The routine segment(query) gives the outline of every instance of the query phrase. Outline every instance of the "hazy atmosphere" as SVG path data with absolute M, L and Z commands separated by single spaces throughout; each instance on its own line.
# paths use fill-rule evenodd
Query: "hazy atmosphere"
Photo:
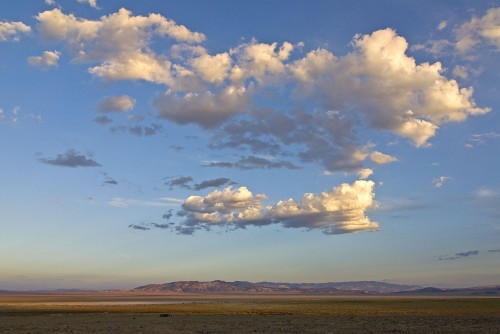
M 498 87 L 500 80 L 500 8 L 497 1 L 265 1 L 1 0 L 0 13 L 0 290 L 76 288 L 81 289 L 130 288 L 145 284 L 184 280 L 233 280 L 287 282 L 325 282 L 367 280 L 449 287 L 500 284 L 500 103 Z

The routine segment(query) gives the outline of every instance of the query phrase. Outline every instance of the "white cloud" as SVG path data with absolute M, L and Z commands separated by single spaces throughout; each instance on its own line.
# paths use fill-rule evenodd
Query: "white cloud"
M 123 7 L 117 12 L 93 21 L 79 18 L 56 9 L 38 14 L 40 31 L 46 40 L 63 41 L 74 55 L 74 62 L 92 63 L 89 73 L 104 80 L 143 80 L 167 86 L 165 93 L 153 103 L 159 116 L 181 124 L 195 123 L 205 128 L 214 128 L 236 115 L 251 118 L 246 112 L 260 106 L 262 94 L 273 94 L 288 100 L 292 106 L 308 106 L 312 112 L 282 111 L 280 117 L 288 122 L 265 130 L 245 124 L 253 131 L 243 130 L 247 137 L 240 136 L 233 146 L 242 145 L 271 148 L 278 152 L 282 145 L 297 144 L 305 149 L 297 155 L 303 162 L 318 161 L 329 171 L 341 170 L 354 172 L 362 168 L 368 153 L 363 144 L 358 142 L 354 127 L 361 125 L 373 130 L 389 131 L 398 136 L 410 139 L 418 147 L 426 147 L 443 123 L 465 121 L 469 116 L 487 113 L 491 109 L 477 107 L 472 97 L 473 89 L 460 87 L 456 81 L 445 77 L 441 63 L 419 63 L 407 54 L 408 42 L 391 29 L 378 30 L 368 35 L 357 35 L 352 42 L 353 51 L 343 56 L 336 56 L 324 49 L 312 50 L 302 58 L 290 60 L 294 47 L 291 43 L 260 43 L 255 40 L 240 45 L 226 52 L 211 55 L 199 43 L 206 39 L 202 33 L 193 32 L 158 14 L 135 16 Z M 169 37 L 180 44 L 172 45 L 165 54 L 157 54 L 152 49 L 151 44 L 153 37 Z M 293 131 L 294 136 L 281 131 L 286 128 Z M 273 142 L 267 145 L 263 142 L 273 137 Z
M 0 41 L 6 41 L 11 40 L 18 41 L 21 34 L 25 34 L 30 32 L 31 28 L 25 24 L 21 22 L 0 22 Z
M 396 157 L 385 154 L 378 151 L 376 151 L 370 154 L 370 159 L 376 164 L 381 165 L 390 163 L 398 161 L 398 160 Z
M 449 181 L 451 178 L 452 177 L 445 176 L 441 176 L 433 180 L 434 187 L 437 188 L 441 188 L 445 182 Z
M 360 170 L 357 173 L 359 177 L 359 178 L 363 180 L 368 178 L 369 177 L 373 174 L 373 170 L 369 168 L 364 168 Z
M 263 194 L 254 195 L 245 187 L 234 189 L 230 187 L 223 190 L 217 190 L 204 197 L 198 196 L 190 196 L 183 204 L 183 209 L 178 214 L 186 219 L 178 226 L 181 231 L 193 232 L 196 228 L 209 228 L 216 225 L 231 226 L 238 228 L 243 228 L 250 225 L 258 225 L 281 224 L 287 228 L 296 228 L 319 229 L 328 234 L 348 233 L 362 231 L 373 231 L 378 230 L 379 225 L 366 217 L 366 210 L 374 206 L 373 193 L 374 182 L 370 181 L 359 180 L 351 184 L 342 184 L 329 191 L 318 194 L 306 193 L 299 202 L 292 199 L 282 200 L 271 206 L 265 206 L 262 202 L 267 196 Z
M 93 8 L 97 8 L 97 0 L 77 0 L 78 3 L 82 3 L 87 4 L 91 7 Z
M 89 68 L 89 73 L 90 73 L 106 81 L 129 80 L 143 80 L 161 84 L 172 84 L 173 82 L 172 76 L 170 71 L 171 63 L 167 60 L 161 58 L 156 58 L 154 54 L 150 53 L 132 52 L 131 53 L 118 56 L 105 61 L 100 65 Z
M 104 98 L 100 101 L 98 105 L 99 111 L 103 112 L 122 111 L 128 111 L 134 108 L 135 104 L 135 100 L 129 96 L 125 95 L 120 96 L 108 96 Z
M 427 63 L 417 64 L 415 59 L 406 55 L 408 44 L 404 38 L 398 35 L 391 29 L 377 31 L 369 35 L 358 36 L 353 40 L 354 52 L 342 57 L 335 57 L 326 50 L 312 51 L 302 59 L 292 63 L 291 70 L 298 81 L 302 83 L 302 91 L 313 97 L 320 98 L 327 107 L 334 110 L 341 110 L 349 106 L 358 110 L 367 116 L 372 127 L 391 131 L 401 136 L 409 138 L 418 146 L 425 146 L 430 138 L 434 136 L 441 123 L 463 121 L 470 115 L 477 115 L 485 113 L 490 109 L 477 108 L 472 98 L 472 88 L 460 88 L 455 80 L 448 79 L 442 75 L 442 65 L 438 62 L 433 64 Z
M 237 60 L 237 65 L 233 67 L 230 77 L 233 82 L 239 84 L 247 78 L 253 78 L 262 84 L 272 80 L 277 75 L 284 73 L 285 69 L 284 61 L 288 59 L 290 53 L 293 49 L 293 45 L 285 41 L 278 50 L 278 43 L 269 44 L 253 42 L 241 45 L 231 50 L 231 54 L 235 56 Z
M 158 14 L 150 14 L 146 16 L 133 16 L 131 12 L 123 8 L 117 12 L 100 18 L 100 20 L 90 20 L 78 18 L 71 14 L 64 14 L 57 8 L 50 11 L 46 11 L 38 14 L 39 29 L 44 39 L 48 41 L 63 41 L 74 55 L 74 62 L 101 63 L 88 69 L 90 73 L 104 80 L 144 80 L 164 84 L 173 84 L 170 71 L 171 63 L 162 56 L 157 55 L 148 47 L 152 36 L 169 37 L 176 41 L 188 43 L 199 43 L 205 39 L 204 34 L 192 32 L 183 26 Z
M 58 65 L 58 61 L 60 57 L 60 52 L 56 51 L 46 51 L 40 56 L 32 56 L 28 58 L 28 63 L 33 66 L 41 68 L 46 68 L 53 67 Z
M 457 41 L 455 46 L 458 51 L 464 53 L 471 51 L 476 45 L 482 41 L 486 41 L 488 43 L 493 45 L 498 49 L 500 49 L 500 7 L 496 7 L 488 10 L 484 16 L 479 18 L 474 17 L 469 21 L 460 26 L 456 31 L 457 37 Z
M 440 22 L 437 27 L 438 30 L 442 30 L 446 28 L 448 23 L 446 20 L 444 20 Z
M 191 64 L 193 68 L 200 76 L 203 80 L 209 83 L 221 84 L 227 77 L 231 66 L 232 61 L 228 53 L 223 53 L 212 56 L 205 54 L 193 59 Z
M 56 5 L 56 4 L 55 0 L 45 0 L 45 4 L 50 5 Z

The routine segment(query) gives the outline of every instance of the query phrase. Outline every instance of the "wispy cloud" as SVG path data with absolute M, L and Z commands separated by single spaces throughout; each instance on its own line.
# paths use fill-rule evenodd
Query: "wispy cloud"
M 95 122 L 101 125 L 107 125 L 113 122 L 114 121 L 110 118 L 106 116 L 99 116 L 95 118 L 94 121 Z
M 471 256 L 476 256 L 479 254 L 479 250 L 472 250 L 470 251 L 455 253 L 455 255 L 451 256 L 445 256 L 439 257 L 439 260 L 454 260 L 464 258 L 473 257 Z
M 475 147 L 473 146 L 483 145 L 492 140 L 499 139 L 500 137 L 500 133 L 496 132 L 487 132 L 489 133 L 477 134 L 471 135 L 469 139 L 469 143 L 466 144 L 466 147 L 471 148 Z
M 146 226 L 137 224 L 131 224 L 127 227 L 137 230 L 146 231 L 146 230 L 150 230 L 150 228 Z
M 243 170 L 256 169 L 278 169 L 282 168 L 289 169 L 301 169 L 289 161 L 279 160 L 281 161 L 272 161 L 268 159 L 262 157 L 254 156 L 248 156 L 246 157 L 241 157 L 238 161 L 234 162 L 215 161 L 206 163 L 204 166 L 209 167 L 234 168 Z
M 108 205 L 119 208 L 125 208 L 133 206 L 144 207 L 163 207 L 174 206 L 178 206 L 184 201 L 179 199 L 166 197 L 160 198 L 152 200 L 128 199 L 117 197 L 116 198 L 112 198 L 112 200 L 108 202 Z
M 169 177 L 167 182 L 165 182 L 165 185 L 169 187 L 170 191 L 171 190 L 176 187 L 180 187 L 188 189 L 191 189 L 191 185 L 188 184 L 194 181 L 192 176 L 180 176 L 178 177 Z
M 194 185 L 193 189 L 198 191 L 201 190 L 208 188 L 218 188 L 227 185 L 236 184 L 227 178 L 218 178 L 216 179 L 206 180 Z

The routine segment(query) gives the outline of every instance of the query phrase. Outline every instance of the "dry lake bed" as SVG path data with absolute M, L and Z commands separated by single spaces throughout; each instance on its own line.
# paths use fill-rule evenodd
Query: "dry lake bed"
M 0 333 L 166 333 L 382 333 L 500 333 L 500 298 L 446 297 L 400 297 L 338 296 L 334 297 L 300 296 L 202 296 L 190 295 L 172 296 L 111 293 L 79 293 L 15 294 L 0 294 Z

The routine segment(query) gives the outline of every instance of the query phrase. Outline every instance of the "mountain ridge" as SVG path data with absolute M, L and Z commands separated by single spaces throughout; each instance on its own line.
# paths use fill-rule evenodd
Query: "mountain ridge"
M 331 282 L 319 283 L 297 283 L 275 282 L 258 282 L 254 283 L 246 281 L 238 281 L 228 282 L 220 280 L 213 281 L 180 281 L 158 284 L 150 284 L 137 287 L 130 290 L 135 292 L 172 293 L 233 294 L 318 294 L 322 295 L 343 294 L 373 294 L 396 293 L 404 291 L 410 291 L 423 288 L 416 285 L 406 285 L 372 281 Z

